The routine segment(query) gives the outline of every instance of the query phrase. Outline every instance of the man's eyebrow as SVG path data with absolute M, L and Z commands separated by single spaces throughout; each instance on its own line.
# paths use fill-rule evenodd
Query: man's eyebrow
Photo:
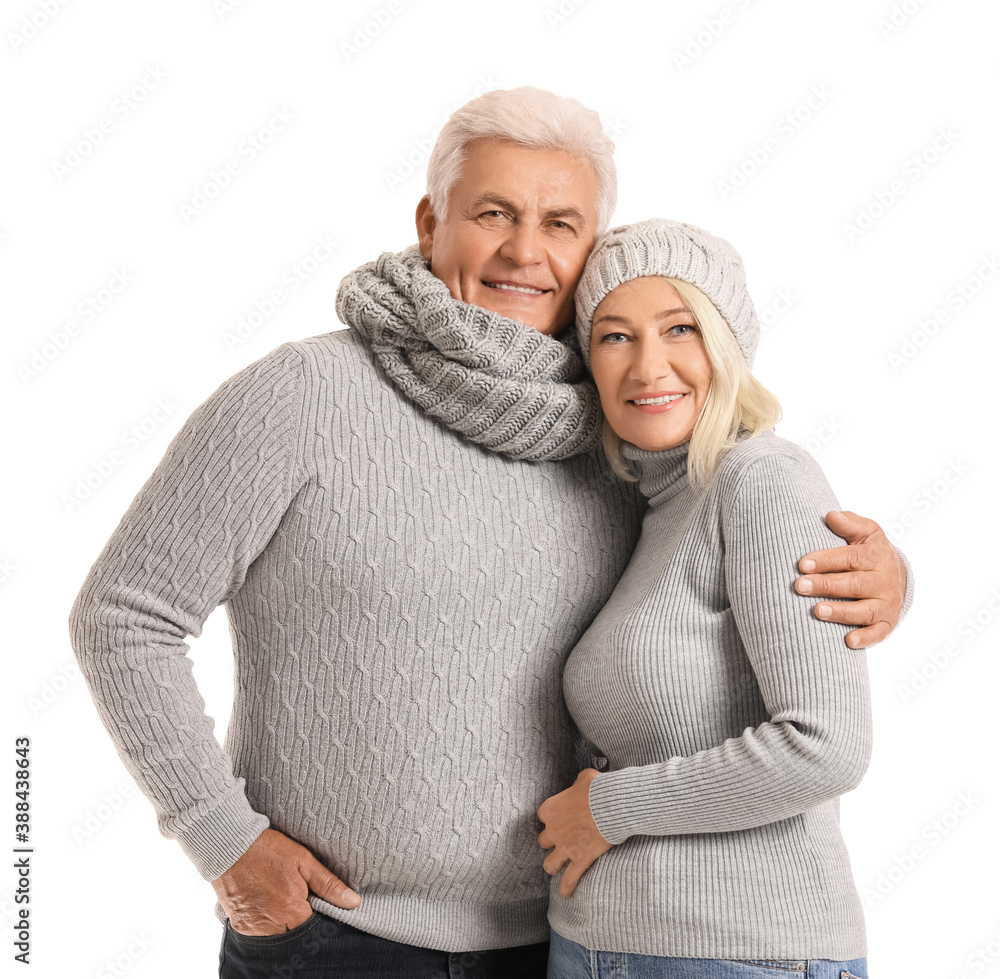
M 626 324 L 632 321 L 627 317 L 614 314 L 601 314 L 594 319 L 594 324 L 601 322 L 621 323 Z M 686 307 L 678 307 L 659 312 L 653 317 L 657 320 L 662 320 L 679 313 L 691 313 L 690 309 Z
M 583 213 L 575 207 L 562 207 L 560 208 L 553 208 L 545 211 L 544 216 L 549 219 L 558 219 L 569 218 L 573 219 L 582 227 L 586 227 L 586 219 Z
M 501 209 L 512 211 L 517 211 L 517 206 L 511 201 L 499 195 L 491 193 L 487 193 L 481 195 L 471 202 L 470 209 L 474 209 L 486 205 L 491 205 Z
M 519 207 L 512 201 L 498 194 L 488 192 L 479 196 L 471 202 L 470 211 L 483 206 L 489 206 L 515 213 L 519 212 Z M 569 218 L 573 219 L 582 227 L 586 227 L 586 218 L 580 210 L 571 206 L 549 208 L 543 211 L 543 217 L 550 220 Z

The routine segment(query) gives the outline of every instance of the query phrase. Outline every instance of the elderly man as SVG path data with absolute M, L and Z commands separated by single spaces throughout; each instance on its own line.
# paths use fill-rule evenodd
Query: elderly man
M 177 840 L 215 890 L 225 924 L 221 976 L 543 976 L 545 971 L 547 882 L 537 851 L 535 809 L 547 796 L 571 783 L 581 765 L 560 693 L 561 665 L 622 574 L 637 536 L 642 511 L 635 489 L 612 478 L 599 451 L 601 413 L 571 340 L 556 339 L 573 320 L 573 292 L 595 238 L 610 222 L 616 195 L 612 148 L 594 112 L 543 91 L 524 89 L 483 95 L 456 112 L 439 136 L 416 217 L 419 245 L 364 266 L 343 280 L 337 310 L 351 328 L 282 346 L 231 378 L 189 418 L 97 561 L 72 611 L 74 645 L 99 710 L 128 768 L 156 807 L 162 833 Z M 857 646 L 882 639 L 901 615 L 902 586 L 895 553 L 872 522 L 837 514 L 831 523 L 853 546 L 806 556 L 799 591 L 864 601 L 825 604 L 828 619 L 868 626 L 852 635 Z M 235 700 L 224 751 L 216 741 L 191 675 L 184 642 L 222 602 L 228 607 L 235 657 Z

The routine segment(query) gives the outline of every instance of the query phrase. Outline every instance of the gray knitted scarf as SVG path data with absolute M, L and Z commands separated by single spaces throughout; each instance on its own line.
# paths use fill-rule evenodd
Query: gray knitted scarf
M 340 319 L 364 336 L 379 363 L 392 382 L 423 411 L 484 448 L 521 460 L 557 460 L 584 453 L 599 442 L 602 423 L 598 394 L 586 374 L 573 329 L 564 332 L 565 341 L 555 339 L 501 315 L 452 298 L 446 285 L 432 274 L 415 244 L 398 254 L 385 253 L 346 276 L 338 289 L 336 308 Z

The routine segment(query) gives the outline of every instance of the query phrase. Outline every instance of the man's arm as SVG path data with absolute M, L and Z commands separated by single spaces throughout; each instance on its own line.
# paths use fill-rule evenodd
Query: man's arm
M 814 614 L 821 619 L 860 627 L 849 632 L 844 640 L 852 649 L 870 646 L 885 639 L 897 626 L 912 604 L 913 584 L 905 557 L 889 541 L 877 523 L 848 511 L 832 511 L 825 516 L 828 527 L 848 542 L 844 546 L 810 552 L 801 558 L 798 566 L 803 575 L 794 582 L 798 594 L 831 599 L 853 599 L 853 601 L 823 602 L 814 607 Z
M 185 639 L 199 634 L 208 614 L 240 589 L 253 562 L 272 537 L 298 488 L 297 443 L 303 393 L 302 361 L 295 349 L 285 346 L 235 375 L 193 413 L 129 508 L 92 569 L 74 605 L 70 621 L 72 644 L 102 719 L 124 763 L 155 807 L 162 834 L 179 842 L 202 876 L 213 882 L 236 927 L 257 935 L 273 921 L 278 932 L 299 923 L 312 911 L 305 899 L 312 884 L 324 899 L 349 908 L 329 873 L 302 847 L 268 827 L 268 816 L 254 811 L 215 735 L 193 676 Z

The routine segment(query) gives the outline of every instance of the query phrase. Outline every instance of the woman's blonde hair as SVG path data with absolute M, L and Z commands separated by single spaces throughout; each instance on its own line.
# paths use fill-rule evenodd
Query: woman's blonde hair
M 708 484 L 726 453 L 736 445 L 740 434 L 752 438 L 774 426 L 781 417 L 781 408 L 777 398 L 754 377 L 728 324 L 714 303 L 696 286 L 674 277 L 664 277 L 676 290 L 695 318 L 712 370 L 712 378 L 705 404 L 695 424 L 688 453 L 688 475 L 692 486 L 700 487 Z M 631 472 L 621 453 L 622 440 L 604 420 L 604 446 L 614 472 L 623 479 L 634 481 L 638 478 Z

